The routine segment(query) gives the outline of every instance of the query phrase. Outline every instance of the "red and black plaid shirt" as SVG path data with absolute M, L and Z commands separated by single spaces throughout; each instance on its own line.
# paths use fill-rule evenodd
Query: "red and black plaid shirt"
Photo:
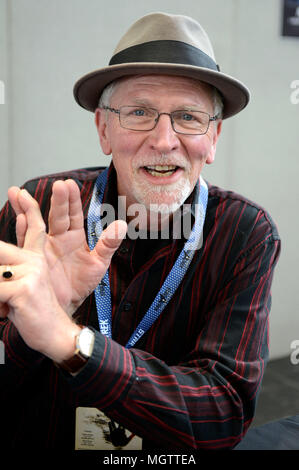
M 88 297 L 75 315 L 78 322 L 88 325 L 97 330 L 94 351 L 85 368 L 74 378 L 62 372 L 47 358 L 27 347 L 12 324 L 6 320 L 0 320 L 0 337 L 5 344 L 5 365 L 0 366 L 1 429 L 5 432 L 1 442 L 11 446 L 31 445 L 34 434 L 34 446 L 70 449 L 74 448 L 75 410 L 77 406 L 95 407 L 143 438 L 145 448 L 182 449 L 222 449 L 234 447 L 244 435 L 252 419 L 268 355 L 268 320 L 271 301 L 270 290 L 274 267 L 280 253 L 280 241 L 275 225 L 265 210 L 240 195 L 209 185 L 209 197 L 203 236 L 203 247 L 196 252 L 191 265 L 177 291 L 159 318 L 133 348 L 128 350 L 124 346 L 158 292 L 182 248 L 182 240 L 135 240 L 125 239 L 113 258 L 110 271 L 110 280 L 113 309 L 113 340 L 108 339 L 99 333 L 94 296 Z M 73 178 L 80 187 L 85 221 L 96 177 L 101 169 L 96 168 L 73 171 L 31 180 L 25 186 L 38 201 L 47 221 L 52 183 L 57 179 Z M 0 239 L 15 243 L 15 218 L 8 203 L 0 214 Z M 115 172 L 112 167 L 104 202 L 116 197 Z

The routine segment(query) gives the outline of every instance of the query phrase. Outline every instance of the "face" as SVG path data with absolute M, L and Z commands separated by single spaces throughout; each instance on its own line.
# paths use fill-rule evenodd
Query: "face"
M 161 212 L 173 212 L 182 205 L 193 189 L 205 164 L 209 164 L 213 162 L 216 149 L 216 142 L 221 129 L 221 121 L 211 122 L 207 133 L 203 135 L 185 135 L 176 133 L 172 128 L 170 117 L 166 115 L 161 115 L 155 128 L 150 131 L 137 131 L 121 128 L 117 114 L 97 109 L 95 119 L 103 152 L 108 155 L 112 154 L 113 163 L 117 173 L 118 194 L 126 197 L 127 207 L 136 202 L 144 205 L 149 211 L 151 206 Z M 117 109 L 124 105 L 140 105 L 155 108 L 160 112 L 168 113 L 180 109 L 198 109 L 214 115 L 212 95 L 208 86 L 192 79 L 159 75 L 129 77 L 123 80 L 116 87 L 111 98 L 110 106 Z

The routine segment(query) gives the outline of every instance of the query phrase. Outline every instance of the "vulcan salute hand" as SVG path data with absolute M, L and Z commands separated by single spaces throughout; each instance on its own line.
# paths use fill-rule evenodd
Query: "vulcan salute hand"
M 14 187 L 9 189 L 9 199 L 17 215 L 16 231 L 18 246 L 0 242 L 0 318 L 8 317 L 13 323 L 28 346 L 46 355 L 55 361 L 60 362 L 72 356 L 74 345 L 74 339 L 80 329 L 70 317 L 75 310 L 96 287 L 108 268 L 113 254 L 120 244 L 126 232 L 126 222 L 116 221 L 103 232 L 94 250 L 90 251 L 86 241 L 79 190 L 75 182 L 70 180 L 54 182 L 49 217 L 49 231 L 47 235 L 38 204 L 27 191 Z
M 56 181 L 53 185 L 49 218 L 49 231 L 45 238 L 44 251 L 50 272 L 50 276 L 53 288 L 60 304 L 70 315 L 77 309 L 84 300 L 96 287 L 104 275 L 109 266 L 112 256 L 126 234 L 127 224 L 123 221 L 113 222 L 102 234 L 94 250 L 90 251 L 86 239 L 84 228 L 84 221 L 79 189 L 76 183 L 72 180 Z M 26 215 L 29 209 L 34 213 L 35 220 L 41 221 L 41 216 L 37 202 L 25 191 L 12 186 L 8 191 L 9 200 L 17 215 L 16 233 L 19 247 L 23 247 L 27 228 Z

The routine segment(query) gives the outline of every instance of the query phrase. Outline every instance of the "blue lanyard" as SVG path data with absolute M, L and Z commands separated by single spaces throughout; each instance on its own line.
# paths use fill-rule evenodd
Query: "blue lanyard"
M 133 347 L 137 342 L 149 329 L 162 312 L 171 299 L 182 280 L 192 260 L 196 249 L 198 249 L 203 229 L 208 198 L 208 188 L 204 180 L 200 176 L 200 188 L 199 199 L 195 207 L 195 221 L 188 240 L 185 243 L 184 247 L 173 266 L 153 302 L 129 340 L 126 346 L 128 348 Z M 97 242 L 102 230 L 101 217 L 101 206 L 107 181 L 108 172 L 108 168 L 98 175 L 95 185 L 88 213 L 88 238 L 89 248 L 93 250 Z M 94 291 L 98 316 L 99 326 L 101 333 L 107 337 L 112 338 L 112 316 L 111 295 L 108 269 L 101 281 Z

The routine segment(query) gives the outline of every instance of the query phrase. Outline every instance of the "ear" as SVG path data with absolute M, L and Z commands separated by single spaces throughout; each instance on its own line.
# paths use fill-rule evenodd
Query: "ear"
M 212 139 L 212 143 L 209 154 L 208 155 L 206 160 L 206 164 L 211 164 L 214 162 L 215 158 L 216 151 L 216 147 L 219 136 L 221 132 L 222 126 L 222 120 L 220 120 L 216 122 L 215 128 Z
M 95 123 L 99 137 L 100 143 L 102 150 L 105 155 L 110 155 L 112 150 L 111 147 L 109 137 L 107 122 L 106 115 L 106 110 L 97 108 L 95 112 Z

